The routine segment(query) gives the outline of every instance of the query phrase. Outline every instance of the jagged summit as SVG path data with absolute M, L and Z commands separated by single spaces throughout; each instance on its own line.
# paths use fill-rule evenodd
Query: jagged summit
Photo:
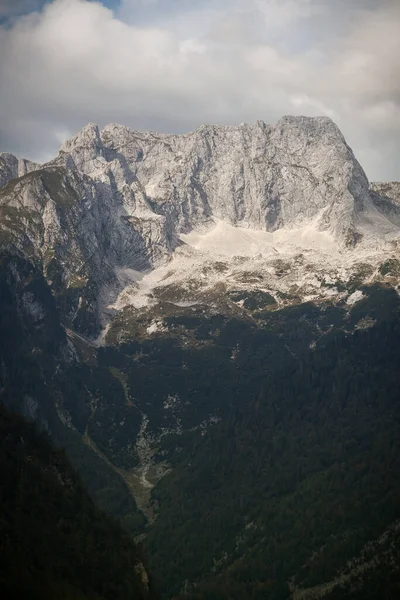
M 0 188 L 9 181 L 15 178 L 20 177 L 40 167 L 39 165 L 27 159 L 22 158 L 18 158 L 11 154 L 6 152 L 0 152 Z
M 109 124 L 101 130 L 91 122 L 64 144 L 55 158 L 41 167 L 6 155 L 0 155 L 3 183 L 23 174 L 0 191 L 2 242 L 43 262 L 44 272 L 53 285 L 72 287 L 69 319 L 81 312 L 90 313 L 91 329 L 97 331 L 105 315 L 131 303 L 152 305 L 156 289 L 160 289 L 174 272 L 170 285 L 183 286 L 196 274 L 196 286 L 203 291 L 223 280 L 223 286 L 237 285 L 238 279 L 249 285 L 246 274 L 255 270 L 266 274 L 265 291 L 276 289 L 282 294 L 297 286 L 300 298 L 313 297 L 321 285 L 321 278 L 309 275 L 321 268 L 335 273 L 343 260 L 352 269 L 361 256 L 377 264 L 383 254 L 395 251 L 400 229 L 400 212 L 395 184 L 370 186 L 365 174 L 336 124 L 329 117 L 306 117 L 284 116 L 273 126 L 260 121 L 236 126 L 203 125 L 194 131 L 179 135 L 137 131 L 118 124 Z M 277 256 L 292 261 L 307 252 L 308 262 L 301 259 L 297 273 L 285 282 L 274 274 Z M 222 259 L 225 271 L 203 277 L 202 267 Z M 119 292 L 125 288 L 130 290 L 120 297 Z
M 301 117 L 285 116 L 272 126 L 258 120 L 253 125 L 228 126 L 204 125 L 190 133 L 178 135 L 169 134 L 143 133 L 112 123 L 100 131 L 96 125 L 89 124 L 63 145 L 58 156 L 51 164 L 63 165 L 102 181 L 112 181 L 124 199 L 132 205 L 132 185 L 143 192 L 148 208 L 168 221 L 168 228 L 187 233 L 194 228 L 206 225 L 212 217 L 225 220 L 230 224 L 268 231 L 303 225 L 312 220 L 318 229 L 331 231 L 341 243 L 349 239 L 349 234 L 356 226 L 357 214 L 364 209 L 372 209 L 368 180 L 337 126 L 329 117 Z

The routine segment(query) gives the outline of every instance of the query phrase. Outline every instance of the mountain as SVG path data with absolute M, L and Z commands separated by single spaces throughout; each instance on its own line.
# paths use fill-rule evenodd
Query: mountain
M 399 411 L 399 183 L 370 183 L 336 125 L 328 118 L 283 117 L 276 125 L 205 126 L 182 136 L 137 132 L 119 125 L 89 125 L 64 144 L 57 156 L 45 165 L 32 165 L 3 154 L 3 185 L 0 189 L 0 400 L 35 422 L 64 447 L 94 501 L 147 546 L 151 568 L 165 597 L 267 599 L 357 598 L 374 589 L 391 599 L 398 589 Z
M 264 284 L 257 287 L 273 295 L 290 293 L 303 299 L 320 293 L 321 283 L 328 281 L 331 295 L 340 276 L 349 277 L 366 263 L 374 270 L 378 267 L 384 244 L 386 255 L 396 251 L 400 220 L 398 203 L 370 189 L 365 175 L 336 125 L 327 118 L 284 117 L 273 127 L 262 122 L 238 127 L 204 126 L 192 133 L 179 136 L 137 132 L 118 125 L 108 125 L 101 133 L 96 125 L 89 125 L 64 144 L 55 159 L 20 178 L 11 180 L 1 191 L 2 215 L 1 225 L 4 244 L 40 261 L 46 278 L 59 301 L 64 318 L 75 330 L 94 337 L 116 312 L 125 306 L 157 305 L 173 289 L 179 288 L 182 302 L 193 302 L 204 296 L 215 296 L 215 289 L 224 285 L 236 292 L 249 271 Z M 288 271 L 288 260 L 299 266 L 298 273 L 281 282 L 282 274 Z M 316 278 L 302 277 L 306 270 L 314 270 Z
M 4 152 L 0 152 L 0 186 L 2 186 L 12 179 L 20 177 L 38 168 L 38 164 L 26 159 L 19 159 L 9 153 Z
M 118 448 L 110 448 L 109 427 L 105 423 L 105 419 L 114 420 L 119 412 L 119 423 L 125 410 L 126 398 L 121 384 L 109 370 L 98 367 L 95 349 L 80 336 L 65 327 L 52 292 L 44 277 L 41 267 L 32 260 L 22 258 L 3 249 L 0 255 L 0 301 L 1 307 L 0 330 L 0 399 L 6 405 L 29 419 L 35 420 L 39 427 L 50 433 L 57 445 L 67 447 L 70 460 L 84 480 L 87 488 L 94 499 L 107 513 L 117 516 L 128 530 L 136 533 L 142 529 L 145 521 L 143 514 L 138 510 L 127 485 L 127 478 L 121 469 L 136 462 L 130 447 L 133 424 L 140 423 L 140 413 L 131 408 L 126 427 L 125 445 L 121 445 L 123 439 L 120 434 Z M 97 409 L 101 409 L 104 433 L 93 418 Z
M 2 542 L 2 559 L 0 569 L 0 580 L 3 597 L 10 598 L 21 595 L 36 599 L 120 599 L 136 598 L 145 600 L 156 597 L 150 588 L 149 578 L 136 547 L 116 522 L 109 519 L 94 506 L 68 462 L 63 451 L 54 448 L 46 435 L 37 433 L 33 425 L 0 407 L 1 450 L 0 457 L 2 492 L 0 497 Z

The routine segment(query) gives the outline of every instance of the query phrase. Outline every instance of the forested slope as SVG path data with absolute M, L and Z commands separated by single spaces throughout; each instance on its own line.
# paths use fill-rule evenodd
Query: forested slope
M 3 598 L 28 597 L 33 600 L 125 600 L 154 598 L 140 554 L 130 538 L 115 521 L 106 516 L 95 507 L 67 460 L 64 451 L 55 449 L 46 434 L 39 434 L 33 425 L 10 413 L 0 406 L 0 475 L 1 479 L 0 512 L 1 559 L 0 564 L 0 586 Z
M 202 598 L 284 598 L 310 588 L 321 587 L 335 580 L 344 584 L 349 598 L 357 598 L 357 584 L 341 576 L 349 570 L 348 561 L 359 561 L 366 544 L 373 543 L 388 530 L 393 539 L 381 570 L 381 562 L 369 561 L 360 582 L 375 581 L 374 587 L 366 582 L 365 590 L 380 589 L 381 598 L 392 598 L 399 580 L 398 531 L 394 524 L 400 516 L 400 342 L 399 298 L 391 289 L 368 289 L 370 296 L 351 311 L 345 329 L 334 330 L 321 337 L 316 346 L 297 353 L 283 353 L 278 338 L 260 347 L 254 339 L 240 360 L 240 376 L 232 382 L 224 378 L 225 389 L 220 389 L 231 408 L 229 416 L 182 448 L 173 473 L 164 478 L 153 492 L 160 514 L 147 536 L 153 568 L 174 592 L 185 589 Z M 322 588 L 333 597 L 343 597 L 331 586 Z M 365 328 L 353 327 L 368 318 L 376 321 Z M 223 366 L 215 363 L 213 372 L 216 377 Z M 381 555 L 382 545 L 376 544 L 376 556 Z M 180 553 L 172 553 L 175 546 L 180 548 Z

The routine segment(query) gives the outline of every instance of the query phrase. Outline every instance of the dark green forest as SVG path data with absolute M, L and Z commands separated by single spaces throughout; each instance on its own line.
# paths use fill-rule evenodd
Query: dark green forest
M 134 568 L 139 559 L 131 537 L 141 534 L 154 584 L 164 597 L 197 600 L 272 600 L 325 598 L 329 600 L 394 600 L 399 597 L 400 444 L 400 298 L 390 286 L 362 287 L 366 297 L 354 306 L 307 303 L 272 311 L 269 303 L 250 298 L 251 318 L 240 319 L 228 314 L 205 315 L 201 312 L 165 318 L 169 334 L 96 350 L 89 344 L 73 345 L 62 327 L 57 304 L 38 268 L 24 260 L 3 255 L 0 273 L 0 400 L 50 432 L 54 442 L 63 447 L 94 503 L 68 465 L 64 453 L 51 447 L 47 438 L 22 421 L 2 412 L 2 482 L 1 511 L 4 589 L 40 598 L 140 598 L 140 582 Z M 152 490 L 151 503 L 156 519 L 148 525 L 119 473 L 139 464 L 134 444 L 145 413 L 150 434 L 158 443 L 151 461 L 167 463 L 171 470 Z M 46 311 L 34 321 L 25 295 L 38 299 Z M 175 413 L 166 411 L 162 405 L 167 396 L 180 397 Z M 95 504 L 120 521 L 123 531 L 95 508 Z M 122 383 L 114 374 L 123 375 L 131 401 L 127 402 Z M 88 437 L 97 445 L 97 455 L 86 442 Z
M 67 337 L 60 321 L 59 309 L 40 269 L 30 262 L 3 252 L 0 257 L 0 379 L 1 401 L 14 411 L 36 421 L 39 428 L 46 428 L 57 445 L 66 448 L 71 464 L 79 473 L 87 490 L 98 506 L 110 515 L 117 517 L 131 534 L 136 534 L 143 530 L 145 519 L 137 508 L 120 476 L 88 448 L 82 438 L 90 416 L 90 402 L 92 397 L 100 397 L 108 415 L 117 413 L 123 409 L 124 400 L 122 387 L 108 371 L 96 367 L 96 360 L 91 360 L 89 366 L 79 354 L 76 361 L 67 344 Z M 26 296 L 32 297 L 44 307 L 44 314 L 35 322 L 28 310 L 22 310 Z M 70 415 L 71 423 L 65 418 L 60 418 L 65 406 L 65 414 Z M 96 440 L 102 435 L 99 430 Z
M 182 573 L 195 597 L 214 598 L 288 598 L 290 589 L 314 587 L 333 580 L 346 566 L 347 561 L 359 555 L 367 543 L 375 540 L 400 517 L 400 324 L 399 299 L 392 290 L 371 289 L 369 299 L 352 311 L 346 329 L 333 331 L 320 339 L 315 349 L 285 353 L 271 335 L 269 343 L 257 344 L 257 336 L 252 338 L 247 351 L 236 365 L 237 375 L 228 378 L 214 355 L 209 378 L 229 408 L 220 422 L 182 448 L 175 470 L 159 483 L 153 494 L 161 513 L 148 533 L 148 546 L 153 570 L 174 594 L 182 588 Z M 390 554 L 389 566 L 369 576 L 376 584 L 359 582 L 364 591 L 349 593 L 349 598 L 364 597 L 395 598 L 399 595 L 398 546 L 396 555 Z M 374 327 L 353 330 L 352 326 L 367 315 L 378 320 Z M 379 596 L 365 596 L 365 588 L 371 594 L 379 588 Z M 200 366 L 196 385 L 202 386 Z M 345 597 L 342 590 L 331 597 Z M 301 338 L 295 342 L 300 350 Z
M 1 539 L 0 588 L 4 599 L 24 597 L 34 600 L 125 600 L 155 598 L 150 590 L 140 554 L 127 533 L 123 531 L 119 524 L 97 509 L 84 489 L 80 479 L 71 468 L 64 451 L 54 448 L 46 434 L 37 432 L 36 428 L 22 418 L 10 413 L 0 406 L 0 469 L 1 481 L 0 504 L 0 535 Z

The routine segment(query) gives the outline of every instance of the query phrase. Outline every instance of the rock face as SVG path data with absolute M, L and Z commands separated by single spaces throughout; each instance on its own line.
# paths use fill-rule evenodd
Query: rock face
M 360 515 L 378 515 L 381 530 L 390 527 L 399 495 L 390 491 L 395 480 L 399 416 L 397 399 L 399 351 L 400 206 L 399 183 L 371 185 L 336 126 L 329 119 L 285 117 L 272 127 L 261 122 L 237 127 L 205 126 L 181 136 L 140 133 L 118 125 L 88 126 L 64 144 L 56 158 L 41 167 L 6 154 L 0 155 L 0 400 L 46 429 L 69 453 L 98 504 L 118 517 L 132 535 L 146 533 L 170 597 L 201 579 L 223 573 L 225 591 L 226 574 L 263 577 L 252 584 L 258 596 L 288 597 L 288 588 L 270 588 L 276 577 L 276 565 L 286 565 L 281 580 L 303 586 L 305 576 L 312 585 L 326 582 L 326 565 L 337 582 L 334 556 L 343 557 L 354 541 L 364 544 L 369 530 L 354 531 Z M 148 575 L 139 561 L 131 569 L 144 594 L 149 591 Z M 174 556 L 177 538 L 188 551 Z M 360 473 L 366 475 L 359 485 L 342 486 L 343 480 L 360 482 Z M 172 468 L 173 476 L 157 484 Z
M 383 197 L 385 197 L 399 205 L 400 205 L 400 182 L 372 182 L 371 185 L 371 191 Z
M 171 241 L 166 237 L 208 224 L 212 216 L 238 226 L 271 231 L 286 227 L 297 227 L 316 219 L 320 228 L 333 232 L 341 240 L 354 225 L 357 216 L 370 202 L 367 178 L 336 125 L 328 118 L 283 117 L 274 127 L 259 121 L 254 124 L 235 127 L 204 125 L 194 132 L 184 135 L 159 135 L 151 133 L 142 134 L 119 125 L 109 125 L 101 132 L 92 124 L 83 129 L 76 137 L 65 143 L 56 159 L 51 163 L 75 169 L 109 185 L 117 191 L 124 205 L 134 212 L 140 220 L 158 217 L 166 223 L 165 232 L 159 227 L 159 241 L 167 249 L 171 249 Z
M 39 165 L 26 159 L 19 159 L 9 153 L 4 152 L 0 152 L 0 187 L 4 185 L 12 179 L 23 176 L 27 173 L 37 169 Z
M 309 226 L 318 232 L 325 232 L 334 240 L 338 248 L 355 245 L 366 235 L 375 237 L 375 221 L 380 224 L 378 235 L 397 236 L 400 220 L 398 205 L 389 195 L 383 197 L 379 188 L 370 192 L 368 180 L 336 125 L 329 118 L 283 117 L 276 125 L 270 126 L 260 121 L 235 127 L 206 125 L 191 133 L 183 135 L 162 135 L 138 132 L 119 125 L 108 125 L 101 131 L 91 123 L 63 145 L 56 158 L 42 166 L 4 154 L 0 155 L 1 210 L 0 231 L 2 245 L 39 261 L 69 324 L 83 332 L 93 335 L 101 326 L 100 316 L 118 290 L 128 283 L 121 274 L 133 271 L 143 272 L 166 263 L 183 241 L 182 237 L 194 231 L 205 232 L 221 221 L 230 226 L 267 232 L 289 231 Z

